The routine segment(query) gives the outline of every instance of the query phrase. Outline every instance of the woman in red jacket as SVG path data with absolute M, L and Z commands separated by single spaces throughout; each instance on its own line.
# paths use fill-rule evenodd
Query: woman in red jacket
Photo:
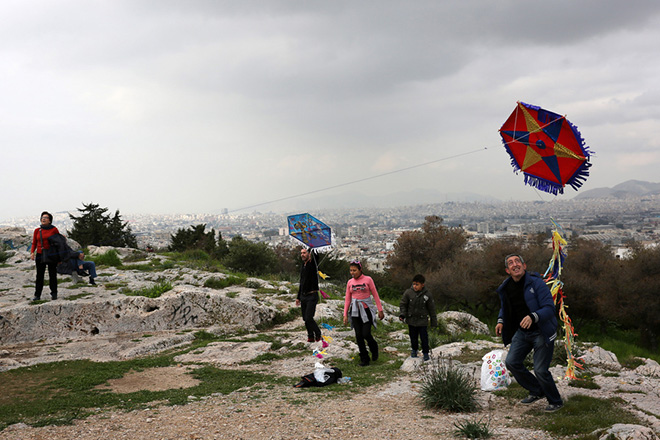
M 31 259 L 35 260 L 37 273 L 35 291 L 32 301 L 40 300 L 44 282 L 46 266 L 48 267 L 49 279 L 49 285 L 51 293 L 51 299 L 57 300 L 57 271 L 56 269 L 57 263 L 48 263 L 44 262 L 44 251 L 50 248 L 48 237 L 59 233 L 58 229 L 52 225 L 53 215 L 45 211 L 41 215 L 41 226 L 35 229 L 33 236 L 33 240 L 31 250 Z

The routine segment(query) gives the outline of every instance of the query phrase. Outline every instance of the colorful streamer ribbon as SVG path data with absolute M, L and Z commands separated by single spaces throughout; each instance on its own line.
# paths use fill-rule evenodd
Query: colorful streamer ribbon
M 562 323 L 564 335 L 564 343 L 567 355 L 567 369 L 565 374 L 565 378 L 572 379 L 578 379 L 575 374 L 575 367 L 583 369 L 583 365 L 577 361 L 573 354 L 574 340 L 577 335 L 574 328 L 571 320 L 566 311 L 565 297 L 563 290 L 563 283 L 560 278 L 566 254 L 563 248 L 567 243 L 565 239 L 559 233 L 560 226 L 553 220 L 552 221 L 555 226 L 552 236 L 553 254 L 548 267 L 544 275 L 545 281 L 551 291 L 555 305 L 559 311 L 559 318 Z

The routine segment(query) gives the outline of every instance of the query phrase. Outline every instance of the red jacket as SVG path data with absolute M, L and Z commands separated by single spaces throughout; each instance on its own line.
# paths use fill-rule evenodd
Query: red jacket
M 42 253 L 41 241 L 43 241 L 43 247 L 48 250 L 50 247 L 48 240 L 48 237 L 59 233 L 58 229 L 54 226 L 49 229 L 36 228 L 33 234 L 33 239 L 32 243 L 31 252 L 35 253 L 35 248 L 37 254 Z M 40 231 L 42 236 L 40 240 L 40 238 Z

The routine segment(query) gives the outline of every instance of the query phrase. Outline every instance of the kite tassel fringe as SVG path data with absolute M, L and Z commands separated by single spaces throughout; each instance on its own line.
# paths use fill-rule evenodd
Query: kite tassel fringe
M 545 192 L 551 193 L 554 195 L 563 194 L 563 186 L 548 181 L 543 179 L 525 174 L 524 183 Z

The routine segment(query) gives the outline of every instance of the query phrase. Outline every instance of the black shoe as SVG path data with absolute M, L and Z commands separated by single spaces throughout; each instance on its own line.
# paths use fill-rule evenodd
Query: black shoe
M 520 401 L 520 403 L 525 404 L 530 404 L 539 400 L 543 398 L 543 396 L 538 396 L 530 394 L 525 398 Z
M 39 301 L 41 299 L 40 296 L 36 296 L 36 294 L 32 299 L 32 301 Z
M 57 294 L 51 294 L 51 299 L 53 300 L 57 300 L 58 297 Z
M 89 284 L 93 285 L 97 285 L 96 284 L 93 278 L 90 277 L 89 282 Z
M 89 273 L 87 272 L 83 269 L 77 269 L 78 276 L 79 275 L 85 277 L 85 276 L 89 276 Z
M 554 412 L 559 410 L 563 407 L 563 403 L 558 403 L 560 404 L 549 404 L 545 409 L 546 412 Z
M 372 361 L 376 362 L 378 360 L 379 356 L 379 352 L 377 351 L 373 353 L 372 354 Z
M 361 362 L 360 362 L 359 366 L 364 367 L 371 365 L 369 361 L 363 361 Z

